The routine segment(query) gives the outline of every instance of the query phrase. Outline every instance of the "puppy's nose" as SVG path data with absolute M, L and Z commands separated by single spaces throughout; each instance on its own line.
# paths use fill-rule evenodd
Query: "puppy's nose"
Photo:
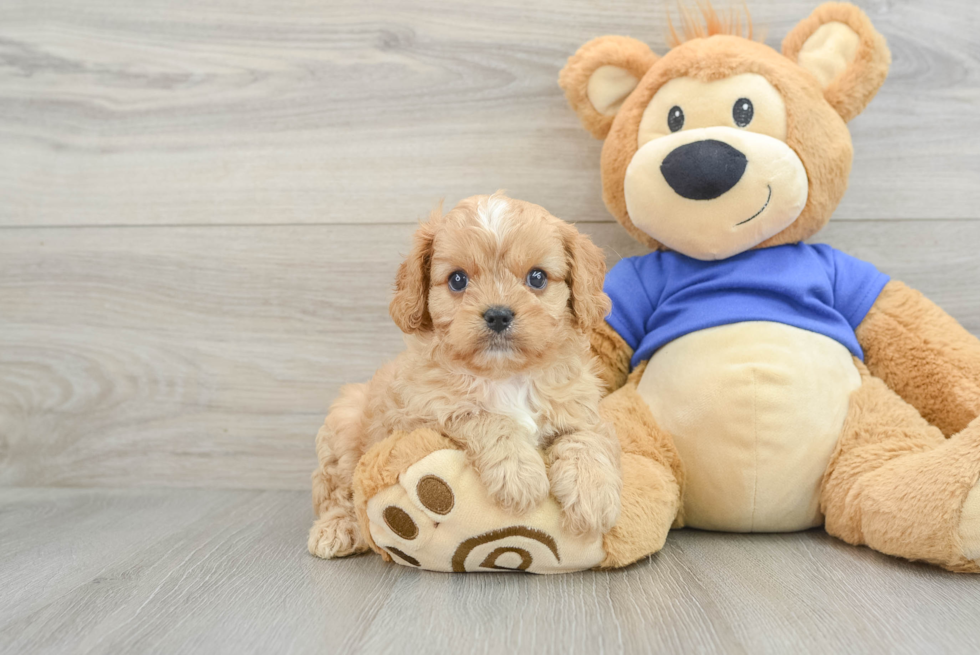
M 685 198 L 695 200 L 709 200 L 719 197 L 735 186 L 742 176 L 747 165 L 747 157 L 734 147 L 721 141 L 710 139 L 695 142 L 680 146 L 666 156 L 661 166 L 661 171 L 666 181 L 677 194 Z
M 514 316 L 513 311 L 509 308 L 501 306 L 492 306 L 486 310 L 483 316 L 488 327 L 496 333 L 500 333 L 507 329 L 512 323 Z

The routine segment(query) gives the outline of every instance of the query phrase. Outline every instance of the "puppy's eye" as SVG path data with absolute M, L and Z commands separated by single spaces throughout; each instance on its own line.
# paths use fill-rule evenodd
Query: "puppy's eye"
M 545 288 L 548 280 L 547 275 L 542 269 L 532 269 L 527 275 L 526 280 L 526 284 L 533 289 L 540 290 Z
M 754 108 L 752 102 L 746 98 L 740 98 L 734 104 L 732 112 L 734 122 L 739 127 L 746 127 L 752 121 L 754 114 Z
M 461 270 L 457 270 L 450 274 L 448 281 L 448 285 L 451 290 L 455 292 L 462 292 L 467 286 L 468 282 L 468 278 L 465 272 Z
M 676 132 L 683 127 L 685 119 L 683 110 L 678 106 L 674 106 L 669 110 L 667 120 L 668 126 L 671 132 Z

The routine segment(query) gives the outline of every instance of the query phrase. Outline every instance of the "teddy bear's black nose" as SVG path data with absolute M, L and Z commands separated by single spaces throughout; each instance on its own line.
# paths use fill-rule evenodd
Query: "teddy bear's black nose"
M 709 200 L 719 197 L 736 185 L 744 173 L 747 163 L 745 155 L 729 144 L 716 140 L 703 140 L 679 146 L 665 157 L 661 166 L 661 171 L 666 181 L 675 192 L 682 197 L 694 200 Z

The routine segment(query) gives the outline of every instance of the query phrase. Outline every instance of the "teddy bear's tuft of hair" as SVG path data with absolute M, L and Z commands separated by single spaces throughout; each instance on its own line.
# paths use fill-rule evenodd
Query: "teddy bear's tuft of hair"
M 709 0 L 698 1 L 695 10 L 681 2 L 677 5 L 680 18 L 679 34 L 667 8 L 667 20 L 669 31 L 667 41 L 671 48 L 678 46 L 687 41 L 699 38 L 705 38 L 716 35 L 728 35 L 744 37 L 750 40 L 763 40 L 762 35 L 757 35 L 747 6 L 743 4 L 741 12 L 733 5 L 725 15 L 720 15 Z

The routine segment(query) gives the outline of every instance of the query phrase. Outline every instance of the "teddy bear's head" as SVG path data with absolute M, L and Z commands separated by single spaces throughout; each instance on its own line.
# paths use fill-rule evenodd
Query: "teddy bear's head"
M 686 16 L 684 40 L 674 34 L 675 46 L 660 58 L 644 44 L 629 37 L 607 36 L 591 40 L 570 58 L 559 81 L 581 122 L 596 138 L 605 139 L 601 163 L 604 201 L 612 214 L 638 240 L 652 248 L 667 248 L 701 260 L 722 259 L 755 248 L 803 241 L 825 225 L 845 192 L 853 154 L 847 122 L 862 111 L 885 80 L 890 62 L 888 47 L 861 10 L 849 4 L 827 3 L 797 25 L 783 41 L 781 54 L 764 45 L 741 35 L 740 20 L 722 21 L 710 7 L 705 8 L 703 26 Z

